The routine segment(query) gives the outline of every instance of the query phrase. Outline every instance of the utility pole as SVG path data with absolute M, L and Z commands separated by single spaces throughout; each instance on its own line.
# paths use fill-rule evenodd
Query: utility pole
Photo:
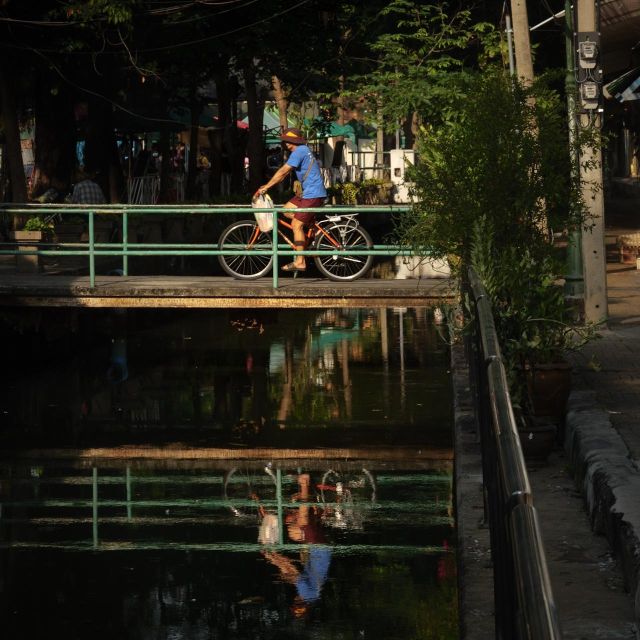
M 511 14 L 513 22 L 513 28 L 517 76 L 527 87 L 533 83 L 534 76 L 529 33 L 529 26 L 526 0 L 511 0 Z
M 569 140 L 569 150 L 571 163 L 572 181 L 577 181 L 580 175 L 577 137 L 576 106 L 576 82 L 574 32 L 573 7 L 570 0 L 565 0 L 565 42 L 566 64 L 565 89 L 567 105 Z M 565 276 L 565 293 L 568 298 L 583 300 L 584 290 L 581 228 L 579 227 L 569 233 L 567 248 L 567 272 Z
M 590 229 L 582 231 L 583 274 L 584 278 L 584 312 L 586 322 L 600 322 L 606 320 L 608 315 L 607 303 L 606 260 L 604 241 L 604 211 L 602 157 L 600 148 L 582 147 L 579 151 L 579 159 L 582 194 L 589 217 Z M 599 41 L 598 23 L 599 7 L 598 0 L 576 0 L 576 36 L 575 41 L 577 81 L 579 92 L 579 107 L 578 122 L 582 128 L 593 126 L 599 131 L 602 125 L 601 118 L 602 73 L 599 62 Z

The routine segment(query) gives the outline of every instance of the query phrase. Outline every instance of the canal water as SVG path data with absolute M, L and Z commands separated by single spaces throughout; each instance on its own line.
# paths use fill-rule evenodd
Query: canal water
M 362 310 L 58 312 L 2 313 L 12 372 L 0 393 L 0 614 L 6 638 L 182 638 L 457 639 L 455 532 L 452 498 L 452 431 L 448 349 L 442 330 L 423 309 Z

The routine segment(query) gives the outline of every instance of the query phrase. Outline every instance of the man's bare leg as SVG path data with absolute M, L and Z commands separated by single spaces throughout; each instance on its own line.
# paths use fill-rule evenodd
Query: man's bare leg
M 305 236 L 304 223 L 294 218 L 294 212 L 283 211 L 283 215 L 291 221 L 293 231 L 294 247 L 296 251 L 300 251 L 304 250 L 305 242 Z M 305 256 L 295 256 L 294 260 L 293 260 L 295 267 L 302 269 L 306 268 L 306 263 Z M 289 202 L 284 205 L 283 209 L 293 209 L 298 208 Z

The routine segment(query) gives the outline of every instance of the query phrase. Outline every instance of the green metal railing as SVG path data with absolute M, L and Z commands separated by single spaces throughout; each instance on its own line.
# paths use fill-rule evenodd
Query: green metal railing
M 221 471 L 195 475 L 188 471 L 178 475 L 168 474 L 138 475 L 128 465 L 115 476 L 110 470 L 80 469 L 75 474 L 51 475 L 38 470 L 29 477 L 13 476 L 10 490 L 0 497 L 0 522 L 5 538 L 0 534 L 0 548 L 56 548 L 70 550 L 114 550 L 169 549 L 248 552 L 261 552 L 266 546 L 283 551 L 298 550 L 300 545 L 284 540 L 286 511 L 303 507 L 326 509 L 328 514 L 341 511 L 340 531 L 348 524 L 348 513 L 352 518 L 352 524 L 367 521 L 386 524 L 397 520 L 399 514 L 430 526 L 454 526 L 447 503 L 435 498 L 406 499 L 407 488 L 428 485 L 441 486 L 448 494 L 452 476 L 440 476 L 427 472 L 375 478 L 375 485 L 386 485 L 386 497 L 379 501 L 374 491 L 359 501 L 339 502 L 335 494 L 320 494 L 312 487 L 308 502 L 293 496 L 298 489 L 293 470 L 276 466 L 270 477 L 263 469 L 247 472 L 235 479 L 243 499 L 227 496 L 225 476 Z M 452 552 L 448 547 L 419 544 L 376 543 L 366 540 L 353 542 L 342 539 L 330 545 L 337 554 L 388 552 L 415 554 L 443 554 Z M 259 506 L 277 517 L 277 539 L 270 542 L 248 541 L 243 533 L 247 526 L 259 527 Z M 188 534 L 198 529 L 219 533 L 201 538 Z
M 129 237 L 131 218 L 139 219 L 148 216 L 212 215 L 235 214 L 237 219 L 253 219 L 257 210 L 247 206 L 169 205 L 46 205 L 38 204 L 16 205 L 0 204 L 0 212 L 7 216 L 40 217 L 46 220 L 63 221 L 65 216 L 87 216 L 88 242 L 70 243 L 31 242 L 20 249 L 17 241 L 0 243 L 0 255 L 31 256 L 87 256 L 91 288 L 95 286 L 97 257 L 114 256 L 122 258 L 122 275 L 129 275 L 129 256 L 200 256 L 243 255 L 247 251 L 219 250 L 217 238 L 211 238 L 211 243 L 188 244 L 131 242 Z M 273 225 L 272 249 L 252 250 L 253 255 L 273 255 L 273 288 L 278 288 L 278 260 L 280 256 L 307 255 L 338 255 L 409 256 L 414 254 L 407 248 L 395 245 L 379 244 L 368 250 L 325 250 L 311 249 L 297 251 L 278 241 L 278 225 Z M 359 213 L 402 214 L 410 209 L 406 206 L 330 206 L 317 209 L 300 209 L 296 211 L 314 211 L 321 216 Z M 121 240 L 112 242 L 96 242 L 95 223 L 97 216 L 118 216 L 120 223 Z M 277 215 L 283 207 L 278 206 L 261 211 L 270 211 Z
M 539 520 L 521 446 L 508 387 L 507 376 L 496 331 L 489 297 L 482 282 L 471 267 L 468 272 L 468 292 L 473 304 L 473 321 L 470 325 L 469 348 L 476 410 L 482 454 L 484 491 L 491 538 L 494 579 L 494 610 L 497 638 L 511 638 L 515 640 L 560 640 L 562 634 L 547 565 Z

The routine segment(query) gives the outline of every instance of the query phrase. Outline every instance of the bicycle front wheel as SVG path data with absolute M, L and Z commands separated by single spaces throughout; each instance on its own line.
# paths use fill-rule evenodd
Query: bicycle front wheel
M 317 269 L 326 277 L 334 281 L 352 281 L 364 276 L 369 270 L 373 262 L 373 256 L 358 254 L 358 250 L 370 250 L 373 246 L 373 242 L 367 231 L 358 225 L 346 224 L 325 225 L 318 233 L 315 242 L 315 248 L 324 251 L 336 250 L 353 252 L 353 255 L 319 255 L 314 258 Z
M 233 223 L 222 232 L 219 242 L 219 251 L 229 250 L 244 251 L 243 255 L 219 255 L 218 260 L 223 270 L 229 275 L 237 279 L 246 280 L 256 279 L 265 275 L 271 270 L 273 259 L 272 255 L 256 255 L 254 250 L 271 250 L 272 246 L 271 235 L 261 232 L 258 226 L 254 221 L 245 220 Z
M 277 502 L 276 480 L 272 471 L 267 467 L 262 470 L 255 470 L 241 469 L 234 467 L 225 473 L 223 480 L 224 497 L 230 510 L 236 517 L 245 516 L 257 516 L 260 506 L 273 509 Z

